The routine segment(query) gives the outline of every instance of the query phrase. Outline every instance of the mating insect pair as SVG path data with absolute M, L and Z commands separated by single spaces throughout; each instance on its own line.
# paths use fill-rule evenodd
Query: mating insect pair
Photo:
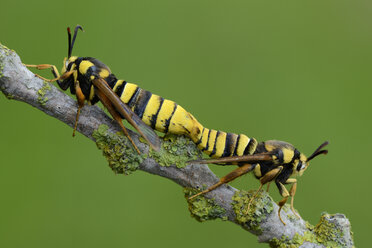
M 68 27 L 68 57 L 64 59 L 63 68 L 60 75 L 55 66 L 47 64 L 26 66 L 41 69 L 51 69 L 55 78 L 51 80 L 38 76 L 44 80 L 51 82 L 56 81 L 61 89 L 66 90 L 70 88 L 71 93 L 77 96 L 78 108 L 73 135 L 77 128 L 80 111 L 87 100 L 91 105 L 101 101 L 129 139 L 138 153 L 140 152 L 128 133 L 122 122 L 124 118 L 143 136 L 153 149 L 158 150 L 160 146 L 160 141 L 153 129 L 162 132 L 189 136 L 199 149 L 214 159 L 208 160 L 190 161 L 194 163 L 215 163 L 221 165 L 233 164 L 240 167 L 224 177 L 216 184 L 192 197 L 206 193 L 225 183 L 229 182 L 242 175 L 252 171 L 261 184 L 259 191 L 264 184 L 274 181 L 279 189 L 283 198 L 279 203 L 278 217 L 285 224 L 280 215 L 280 211 L 290 195 L 292 196 L 291 207 L 293 211 L 293 198 L 296 192 L 297 180 L 292 177 L 301 175 L 308 166 L 310 160 L 320 154 L 326 154 L 327 150 L 320 150 L 329 143 L 324 143 L 308 158 L 288 143 L 280 141 L 269 141 L 258 143 L 254 138 L 250 138 L 243 134 L 228 133 L 203 127 L 190 113 L 174 102 L 163 98 L 140 88 L 135 84 L 129 83 L 124 80 L 118 80 L 106 65 L 93 57 L 81 57 L 71 56 L 78 30 L 82 30 L 82 26 L 76 26 L 73 37 Z M 289 193 L 284 184 L 293 184 Z

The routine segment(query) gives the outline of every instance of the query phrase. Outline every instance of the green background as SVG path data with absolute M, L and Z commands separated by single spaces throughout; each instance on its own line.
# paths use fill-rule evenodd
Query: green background
M 97 57 L 109 66 L 118 77 L 138 84 L 143 88 L 179 103 L 207 127 L 237 133 L 242 133 L 260 140 L 277 139 L 289 142 L 308 155 L 325 140 L 330 140 L 329 154 L 315 159 L 298 184 L 295 206 L 304 219 L 316 225 L 322 212 L 343 213 L 351 220 L 356 246 L 367 247 L 371 220 L 371 118 L 372 1 L 323 0 L 291 1 L 108 1 L 19 1 L 1 0 L 0 42 L 16 51 L 25 63 L 35 64 L 46 63 L 56 64 L 59 69 L 67 52 L 66 27 L 81 24 L 86 32 L 79 34 L 73 55 Z M 0 94 L 0 196 L 0 247 L 191 247 L 228 247 L 254 247 L 258 245 L 256 237 L 230 222 L 214 221 L 199 223 L 191 218 L 180 187 L 168 180 L 139 171 L 131 176 L 114 175 L 95 144 L 80 134 L 72 138 L 72 128 L 23 103 L 8 100 Z M 243 189 L 256 189 L 259 184 L 250 174 L 233 182 L 233 186 Z M 213 170 L 221 177 L 231 169 L 213 166 Z M 281 196 L 273 186 L 270 194 L 278 201 Z M 52 77 L 46 71 L 42 75 Z

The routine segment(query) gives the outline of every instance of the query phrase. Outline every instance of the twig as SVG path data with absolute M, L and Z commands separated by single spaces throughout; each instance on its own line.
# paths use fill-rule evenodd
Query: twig
M 283 207 L 282 216 L 287 225 L 282 224 L 277 215 L 278 205 L 264 192 L 259 195 L 252 205 L 250 211 L 247 215 L 243 214 L 252 192 L 239 191 L 231 186 L 224 185 L 207 194 L 189 202 L 189 208 L 191 213 L 197 220 L 201 221 L 218 218 L 236 223 L 250 232 L 258 236 L 259 242 L 265 242 L 274 247 L 286 247 L 292 245 L 296 247 L 353 247 L 353 242 L 350 224 L 349 220 L 342 214 L 323 214 L 319 223 L 314 227 L 303 220 L 296 217 L 288 207 Z M 135 133 L 129 132 L 142 153 L 147 155 L 147 157 L 136 155 L 131 146 L 123 136 L 116 134 L 120 129 L 98 106 L 85 106 L 80 116 L 78 131 L 92 140 L 97 142 L 98 147 L 103 149 L 111 167 L 116 173 L 129 173 L 137 167 L 141 170 L 170 179 L 185 188 L 186 197 L 198 192 L 194 188 L 205 188 L 218 182 L 218 178 L 212 173 L 206 165 L 190 165 L 186 166 L 185 161 L 190 159 L 190 154 L 194 156 L 199 153 L 193 143 L 184 137 L 172 137 L 167 141 L 162 139 L 162 150 L 159 154 L 151 151 L 148 146 L 140 141 L 139 136 Z M 7 98 L 25 102 L 72 127 L 74 124 L 77 107 L 76 101 L 62 92 L 53 85 L 39 79 L 22 64 L 17 54 L 13 51 L 0 44 L 0 89 Z

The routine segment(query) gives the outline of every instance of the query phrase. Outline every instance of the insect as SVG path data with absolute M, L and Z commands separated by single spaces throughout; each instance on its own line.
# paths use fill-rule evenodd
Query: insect
M 55 66 L 47 64 L 35 65 L 26 65 L 26 66 L 41 69 L 51 69 L 55 79 L 47 79 L 37 75 L 44 80 L 51 82 L 56 81 L 62 90 L 66 90 L 70 88 L 71 93 L 76 95 L 79 109 L 78 107 L 73 135 L 77 126 L 80 111 L 86 101 L 92 105 L 100 100 L 127 135 L 127 132 L 120 119 L 124 118 L 137 129 L 144 138 L 149 142 L 152 147 L 158 148 L 160 143 L 158 138 L 153 129 L 165 133 L 169 133 L 188 136 L 195 142 L 199 149 L 208 155 L 216 158 L 230 156 L 240 156 L 250 154 L 253 152 L 257 142 L 254 138 L 250 138 L 243 134 L 238 135 L 233 133 L 228 133 L 214 130 L 203 127 L 194 117 L 182 107 L 173 101 L 165 99 L 141 88 L 137 85 L 126 81 L 117 79 L 107 66 L 95 58 L 89 57 L 81 57 L 71 56 L 78 30 L 83 28 L 78 25 L 75 29 L 72 40 L 70 28 L 67 29 L 68 33 L 68 57 L 64 59 L 61 77 Z M 136 147 L 133 141 L 132 142 L 133 146 Z
M 310 160 L 321 154 L 327 154 L 329 150 L 322 150 L 322 148 L 329 144 L 326 141 L 322 144 L 308 157 L 301 153 L 292 145 L 286 142 L 274 140 L 268 140 L 270 141 L 261 142 L 256 146 L 254 151 L 251 155 L 227 157 L 212 159 L 208 159 L 189 161 L 189 163 L 198 164 L 212 163 L 222 165 L 238 165 L 239 167 L 220 179 L 219 182 L 200 192 L 190 197 L 190 199 L 209 192 L 226 183 L 230 182 L 240 176 L 252 171 L 255 177 L 260 180 L 260 187 L 250 199 L 245 212 L 247 214 L 251 203 L 265 184 L 269 183 L 274 181 L 279 190 L 279 191 L 283 198 L 278 204 L 279 205 L 278 216 L 281 221 L 285 226 L 285 223 L 281 217 L 280 211 L 291 195 L 291 208 L 294 214 L 300 218 L 294 209 L 293 202 L 297 187 L 297 179 L 292 177 L 301 176 L 308 167 Z M 284 184 L 292 184 L 290 191 L 285 188 Z
M 75 29 L 73 38 L 71 40 L 71 33 L 70 28 L 67 29 L 68 33 L 68 57 L 64 59 L 63 67 L 60 75 L 55 65 L 44 64 L 38 65 L 25 65 L 28 67 L 34 67 L 38 69 L 51 69 L 55 79 L 47 79 L 36 75 L 45 81 L 52 82 L 56 81 L 62 90 L 66 90 L 70 88 L 71 93 L 76 95 L 78 104 L 78 110 L 76 116 L 75 124 L 73 132 L 73 136 L 75 136 L 80 112 L 86 101 L 90 104 L 94 104 L 101 101 L 114 119 L 120 126 L 124 133 L 128 138 L 138 153 L 140 152 L 128 133 L 121 120 L 126 119 L 147 141 L 153 149 L 158 150 L 160 146 L 160 141 L 156 133 L 137 116 L 112 90 L 111 87 L 118 81 L 107 66 L 96 59 L 88 57 L 79 57 L 71 56 L 73 47 L 76 39 L 77 33 L 79 29 L 83 31 L 82 27 L 78 25 Z

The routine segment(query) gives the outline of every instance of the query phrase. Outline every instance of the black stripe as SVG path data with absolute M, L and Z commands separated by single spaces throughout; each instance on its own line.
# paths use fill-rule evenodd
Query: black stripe
M 203 126 L 203 128 L 200 139 L 194 144 L 197 146 L 202 142 L 202 139 L 205 128 Z
M 126 84 L 128 83 L 125 81 L 121 84 L 121 85 L 116 88 L 116 93 L 120 98 L 122 94 Z
M 248 147 L 249 145 L 249 151 L 253 151 L 251 153 L 253 154 L 257 147 L 257 140 L 254 138 L 250 138 L 250 141 Z
M 284 160 L 284 154 L 282 149 L 278 149 L 277 152 L 277 154 L 276 154 L 280 164 L 282 164 Z
M 150 99 L 152 95 L 152 93 L 148 91 L 144 90 L 143 89 L 138 97 L 137 102 L 134 109 L 134 113 L 137 114 L 142 120 L 143 114 Z
M 240 137 L 242 135 L 238 135 L 238 138 L 237 138 L 234 151 L 233 156 L 237 156 L 237 151 L 239 143 Z
M 294 154 L 290 163 L 291 163 L 295 162 L 293 161 L 300 158 L 300 152 L 296 149 L 294 149 Z
M 249 153 L 252 143 L 253 143 L 251 138 L 250 138 L 248 143 L 245 149 L 243 154 L 246 155 L 250 155 L 250 153 Z
M 233 138 L 235 134 L 231 133 L 227 133 L 225 143 L 225 147 L 224 151 L 222 155 L 222 157 L 226 157 L 231 155 L 231 149 L 232 151 L 231 147 L 233 143 Z
M 151 124 L 152 129 L 155 129 L 156 124 L 158 116 L 159 113 L 163 104 L 164 100 L 161 96 L 160 98 L 160 104 L 158 109 L 156 113 L 157 114 L 152 115 L 150 122 Z
M 208 150 L 209 145 L 209 141 L 211 130 L 212 129 L 209 129 L 208 136 L 207 140 L 206 147 L 201 150 L 203 151 Z
M 109 85 L 112 90 L 114 86 L 117 82 L 118 80 L 118 79 L 114 77 L 115 78 L 106 78 L 111 80 L 110 81 L 110 82 L 105 79 L 106 81 Z
M 111 74 L 107 77 L 103 79 L 107 82 L 107 83 L 112 90 L 115 84 L 116 84 L 118 80 L 115 76 L 114 74 Z
M 164 133 L 168 133 L 168 129 L 169 129 L 170 122 L 176 110 L 178 105 L 177 104 L 173 102 L 174 104 L 174 108 L 170 116 L 166 121 L 165 119 L 165 128 Z
M 258 144 L 254 152 L 252 153 L 257 154 L 267 152 L 268 152 L 265 147 L 265 142 L 262 142 L 258 143 Z
M 216 147 L 217 139 L 220 133 L 220 131 L 217 131 L 216 138 L 215 139 L 214 146 L 212 152 L 209 156 L 211 156 L 215 155 L 216 151 Z
M 136 102 L 137 98 L 139 94 L 142 89 L 141 88 L 137 86 L 137 87 L 134 93 L 130 99 L 127 104 L 130 108 L 132 108 Z

